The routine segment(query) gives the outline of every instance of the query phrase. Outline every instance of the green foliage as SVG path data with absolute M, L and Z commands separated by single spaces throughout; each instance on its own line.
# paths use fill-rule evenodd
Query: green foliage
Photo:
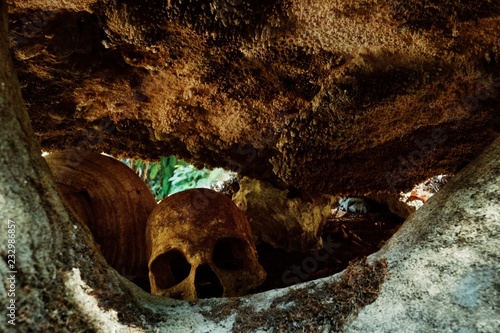
M 174 156 L 162 157 L 159 162 L 152 162 L 144 161 L 140 159 L 136 160 L 126 159 L 121 161 L 133 169 L 145 182 L 150 188 L 155 197 L 158 201 L 170 195 L 187 189 L 203 187 L 207 189 L 227 173 L 221 168 L 210 170 L 205 168 L 201 170 L 197 169 L 192 165 L 178 159 Z

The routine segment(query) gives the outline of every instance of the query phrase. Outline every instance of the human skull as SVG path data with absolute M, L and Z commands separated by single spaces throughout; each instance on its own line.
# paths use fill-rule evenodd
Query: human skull
M 206 189 L 193 189 L 174 194 L 162 201 L 149 216 L 146 233 L 146 241 L 150 255 L 148 267 L 152 293 L 173 298 L 191 300 L 214 297 L 242 296 L 262 284 L 267 275 L 258 262 L 250 226 L 244 215 L 230 199 L 221 193 Z

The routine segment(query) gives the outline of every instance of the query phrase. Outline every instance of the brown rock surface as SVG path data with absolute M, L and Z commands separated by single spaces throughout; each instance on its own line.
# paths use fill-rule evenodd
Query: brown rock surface
M 424 3 L 399 0 L 320 1 L 282 0 L 265 1 L 227 0 L 194 1 L 130 0 L 90 1 L 10 0 L 10 45 L 34 129 L 43 147 L 48 150 L 75 147 L 149 159 L 174 154 L 197 164 L 230 168 L 277 185 L 335 194 L 408 189 L 417 182 L 439 173 L 455 173 L 497 136 L 500 126 L 500 2 L 494 1 L 431 0 Z
M 240 189 L 233 197 L 234 203 L 244 212 L 250 223 L 253 235 L 257 242 L 262 241 L 273 246 L 288 251 L 297 251 L 306 252 L 320 245 L 321 234 L 324 226 L 331 214 L 332 208 L 337 205 L 338 198 L 330 195 L 324 195 L 305 198 L 295 197 L 288 191 L 281 191 L 265 182 L 243 177 L 239 183 Z

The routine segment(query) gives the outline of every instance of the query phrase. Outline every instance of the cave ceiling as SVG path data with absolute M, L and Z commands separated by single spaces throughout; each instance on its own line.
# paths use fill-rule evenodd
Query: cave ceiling
M 10 47 L 34 130 L 44 150 L 52 151 L 73 147 L 107 152 L 112 155 L 153 159 L 174 154 L 199 166 L 222 167 L 270 182 L 279 187 L 297 189 L 312 193 L 361 194 L 373 191 L 401 191 L 435 174 L 456 173 L 499 134 L 500 125 L 500 1 L 435 0 L 427 1 L 385 0 L 336 1 L 332 0 L 218 0 L 196 1 L 174 0 L 65 0 L 9 0 Z

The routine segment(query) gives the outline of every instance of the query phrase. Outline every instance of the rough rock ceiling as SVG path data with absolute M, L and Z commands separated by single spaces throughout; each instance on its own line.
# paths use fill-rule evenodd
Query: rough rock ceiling
M 355 193 L 383 190 L 399 191 L 435 174 L 457 172 L 499 134 L 500 124 L 500 1 L 436 0 L 427 1 L 383 0 L 336 1 L 332 0 L 218 0 L 196 1 L 172 0 L 65 0 L 9 0 L 11 48 L 33 125 L 43 148 L 53 150 L 74 147 L 148 159 L 173 154 L 200 165 L 227 167 L 280 186 L 312 192 Z

